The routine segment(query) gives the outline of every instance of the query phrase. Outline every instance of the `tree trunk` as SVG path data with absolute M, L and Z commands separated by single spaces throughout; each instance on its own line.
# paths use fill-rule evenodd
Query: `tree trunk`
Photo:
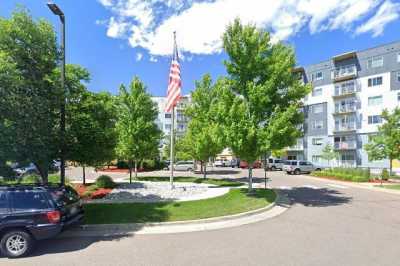
M 137 160 L 135 160 L 135 170 L 134 168 L 135 172 L 135 180 L 137 180 Z
M 206 162 L 204 165 L 204 173 L 203 178 L 206 179 L 207 175 L 207 173 Z
M 200 173 L 203 173 L 203 161 L 201 160 L 200 162 L 201 166 Z
M 83 177 L 83 185 L 86 185 L 86 181 L 85 168 L 85 164 L 84 166 L 83 164 L 82 169 L 83 173 L 82 171 Z
M 129 164 L 129 173 L 130 185 L 132 182 L 132 162 L 130 159 Z
M 248 169 L 249 180 L 248 189 L 250 194 L 253 190 L 252 183 L 253 183 L 252 168 L 252 163 L 250 164 L 249 162 Z
M 34 164 L 35 166 L 39 172 L 40 175 L 42 180 L 43 185 L 47 185 L 48 183 L 48 170 L 47 171 L 46 169 L 45 171 L 46 167 L 43 167 L 39 166 L 39 164 L 35 163 Z M 48 169 L 48 166 L 47 164 L 47 168 Z M 44 170 L 43 168 L 44 168 L 45 168 Z
M 389 163 L 389 177 L 390 175 L 389 179 L 392 175 L 392 171 L 393 165 L 392 166 L 393 162 L 393 160 L 390 156 L 389 158 L 390 162 Z

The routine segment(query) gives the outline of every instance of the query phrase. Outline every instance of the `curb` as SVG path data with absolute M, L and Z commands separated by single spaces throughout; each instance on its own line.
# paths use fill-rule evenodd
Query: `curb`
M 345 186 L 364 189 L 377 192 L 382 192 L 391 194 L 400 195 L 400 191 L 398 190 L 389 189 L 380 187 L 376 187 L 376 186 L 370 183 L 357 183 L 349 181 L 345 181 L 329 179 L 321 177 L 312 176 L 306 175 L 302 175 L 305 177 L 319 181 L 323 181 L 328 182 L 339 184 Z M 376 183 L 377 186 L 379 186 L 379 183 Z
M 275 201 L 267 206 L 259 209 L 237 214 L 196 220 L 168 222 L 146 223 L 107 224 L 91 225 L 83 225 L 78 228 L 69 230 L 62 233 L 58 238 L 89 237 L 100 237 L 127 236 L 137 234 L 164 234 L 190 232 L 215 230 L 220 229 L 234 227 L 257 222 L 278 216 L 289 208 L 289 201 L 287 197 L 274 190 L 276 197 Z

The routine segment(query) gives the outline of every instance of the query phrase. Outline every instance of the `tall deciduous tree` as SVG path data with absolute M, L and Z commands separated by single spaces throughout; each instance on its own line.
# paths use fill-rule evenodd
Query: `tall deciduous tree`
M 134 162 L 135 178 L 137 178 L 137 166 L 139 161 L 153 156 L 159 145 L 161 136 L 161 132 L 155 123 L 158 113 L 157 109 L 149 94 L 146 91 L 144 84 L 136 77 L 130 82 L 129 91 L 121 84 L 118 100 L 118 106 L 117 111 L 118 115 L 118 119 L 116 127 L 118 136 L 117 147 L 116 151 L 118 156 L 129 161 L 130 175 L 130 183 L 132 180 L 132 162 Z
M 292 71 L 296 63 L 293 49 L 280 43 L 272 44 L 269 33 L 250 25 L 243 26 L 238 18 L 233 23 L 229 25 L 223 36 L 223 46 L 229 58 L 225 63 L 228 75 L 228 81 L 221 83 L 220 93 L 225 102 L 225 121 L 227 137 L 233 152 L 243 160 L 247 160 L 249 167 L 249 190 L 252 191 L 252 165 L 263 153 L 293 145 L 301 134 L 295 126 L 302 122 L 303 117 L 299 111 L 301 99 L 306 96 L 310 89 L 307 85 L 302 85 L 298 78 Z
M 384 124 L 378 127 L 378 134 L 372 138 L 371 142 L 364 146 L 368 154 L 369 160 L 376 160 L 389 159 L 390 165 L 390 173 L 392 176 L 392 163 L 394 159 L 400 160 L 400 108 L 398 107 L 393 110 L 392 113 L 385 109 L 382 113 L 382 117 L 384 121 Z
M 211 75 L 205 75 L 201 81 L 196 83 L 196 88 L 192 94 L 192 103 L 185 111 L 186 114 L 190 119 L 184 141 L 188 144 L 187 146 L 194 159 L 201 162 L 202 166 L 204 165 L 204 179 L 207 173 L 206 164 L 210 157 L 214 157 L 223 150 L 225 143 L 225 136 L 223 127 L 215 114 L 215 103 L 217 100 L 217 94 L 212 83 Z
M 10 19 L 0 18 L 0 116 L 0 142 L 8 142 L 10 148 L 7 153 L 8 160 L 33 162 L 39 171 L 44 183 L 47 183 L 48 170 L 52 160 L 58 156 L 59 146 L 57 128 L 59 121 L 59 109 L 62 93 L 52 85 L 51 76 L 57 65 L 58 55 L 55 33 L 51 25 L 43 20 L 33 21 L 29 14 L 24 10 L 17 10 Z
M 331 144 L 326 144 L 328 145 L 325 145 L 322 151 L 322 153 L 321 158 L 328 161 L 328 165 L 330 166 L 330 162 L 333 160 L 338 158 L 339 156 L 338 152 L 336 152 L 333 148 Z

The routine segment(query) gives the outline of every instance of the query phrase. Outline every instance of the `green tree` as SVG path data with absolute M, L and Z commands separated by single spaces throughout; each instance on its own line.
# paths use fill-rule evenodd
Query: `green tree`
M 336 152 L 333 148 L 331 144 L 326 144 L 323 149 L 322 152 L 322 156 L 321 154 L 322 159 L 326 160 L 328 161 L 328 165 L 330 166 L 330 162 L 333 160 L 338 158 L 339 156 L 338 152 Z
M 132 162 L 134 162 L 135 178 L 137 178 L 137 170 L 138 162 L 143 159 L 150 158 L 154 155 L 155 151 L 158 151 L 161 135 L 160 131 L 155 123 L 158 113 L 157 109 L 149 94 L 147 94 L 144 84 L 136 77 L 130 82 L 129 91 L 126 89 L 124 85 L 121 85 L 118 97 L 118 106 L 117 110 L 118 116 L 118 120 L 116 126 L 118 136 L 117 147 L 117 154 L 121 159 L 125 159 L 129 161 L 130 177 L 130 183 L 132 179 Z
M 219 106 L 225 118 L 226 131 L 228 141 L 234 153 L 249 163 L 249 190 L 252 191 L 252 164 L 263 154 L 295 144 L 296 140 L 301 134 L 295 125 L 302 124 L 303 117 L 300 111 L 301 105 L 300 100 L 307 95 L 310 89 L 308 85 L 303 85 L 293 71 L 296 63 L 293 49 L 280 43 L 272 44 L 269 33 L 259 29 L 252 25 L 243 26 L 237 18 L 233 23 L 229 25 L 223 36 L 223 46 L 229 58 L 225 63 L 228 75 L 227 81 L 219 83 L 219 98 L 224 103 Z
M 34 21 L 25 9 L 20 9 L 13 13 L 10 19 L 0 18 L 0 139 L 0 143 L 5 142 L 9 143 L 6 156 L 8 160 L 19 161 L 30 161 L 34 163 L 40 173 L 44 183 L 47 183 L 48 171 L 51 161 L 58 157 L 59 145 L 57 127 L 59 120 L 59 108 L 62 97 L 61 91 L 52 85 L 51 76 L 57 65 L 58 55 L 55 33 L 51 25 L 43 20 Z
M 67 108 L 67 120 L 68 154 L 67 158 L 72 161 L 78 162 L 83 168 L 83 184 L 86 180 L 85 170 L 86 166 L 98 166 L 104 163 L 109 162 L 115 158 L 116 135 L 115 124 L 115 106 L 111 95 L 107 93 L 95 93 L 87 91 L 85 87 L 81 90 L 71 94 Z
M 201 162 L 202 168 L 201 166 L 205 179 L 207 174 L 206 163 L 210 157 L 214 157 L 224 149 L 225 145 L 224 129 L 215 113 L 214 107 L 217 100 L 217 93 L 212 83 L 211 75 L 205 75 L 201 81 L 196 83 L 196 88 L 192 94 L 192 102 L 185 111 L 185 113 L 190 119 L 188 126 L 188 130 L 185 136 L 186 147 L 188 147 L 190 153 L 194 159 Z
M 384 124 L 378 127 L 378 134 L 372 138 L 372 140 L 364 146 L 366 151 L 367 151 L 369 160 L 376 160 L 389 159 L 390 165 L 390 175 L 393 175 L 392 168 L 392 163 L 394 159 L 400 160 L 400 108 L 398 107 L 393 110 L 392 113 L 385 109 L 382 113 L 382 119 L 385 121 Z

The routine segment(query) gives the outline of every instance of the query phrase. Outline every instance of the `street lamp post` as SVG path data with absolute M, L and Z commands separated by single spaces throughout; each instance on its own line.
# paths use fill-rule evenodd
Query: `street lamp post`
M 63 92 L 63 97 L 60 109 L 60 139 L 61 143 L 60 154 L 60 168 L 61 184 L 64 185 L 65 183 L 65 104 L 66 101 L 65 96 L 65 18 L 64 14 L 60 8 L 54 3 L 49 2 L 47 5 L 50 10 L 56 15 L 59 16 L 62 25 L 61 30 L 62 37 L 61 42 L 61 53 L 62 51 L 61 58 L 62 62 L 61 63 L 61 85 Z

